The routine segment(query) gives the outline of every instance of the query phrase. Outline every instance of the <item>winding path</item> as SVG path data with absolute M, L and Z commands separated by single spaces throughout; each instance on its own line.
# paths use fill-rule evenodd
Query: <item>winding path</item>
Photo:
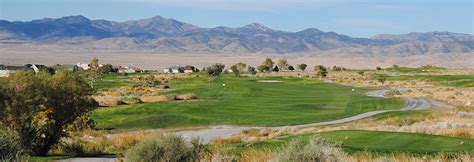
M 181 135 L 188 140 L 194 138 L 201 138 L 206 145 L 212 140 L 219 137 L 229 137 L 236 134 L 240 133 L 244 130 L 253 128 L 260 129 L 268 128 L 276 130 L 290 129 L 307 127 L 314 126 L 319 126 L 339 124 L 358 120 L 366 118 L 375 115 L 388 112 L 406 111 L 413 110 L 420 110 L 432 108 L 450 108 L 451 106 L 441 102 L 429 99 L 419 98 L 404 98 L 407 102 L 406 107 L 396 110 L 384 110 L 374 111 L 368 112 L 345 118 L 330 121 L 297 125 L 288 126 L 268 127 L 253 127 L 231 126 L 213 126 L 198 130 L 185 131 L 177 132 L 176 133 Z M 58 160 L 58 162 L 110 162 L 118 160 L 114 157 L 93 157 L 89 158 L 73 158 L 62 160 Z M 377 97 L 388 98 L 385 94 L 391 90 L 384 89 L 382 90 L 377 90 L 366 93 L 367 96 Z M 403 91 L 408 89 L 397 88 L 396 90 Z M 352 86 L 354 85 L 345 84 L 344 85 Z
M 268 128 L 276 130 L 290 129 L 307 127 L 314 126 L 319 126 L 339 124 L 343 123 L 350 122 L 362 119 L 375 115 L 388 112 L 406 111 L 413 110 L 420 110 L 432 108 L 447 108 L 452 107 L 444 103 L 437 101 L 429 99 L 419 98 L 404 98 L 407 102 L 406 106 L 400 109 L 394 110 L 381 110 L 368 112 L 349 117 L 344 118 L 331 121 L 312 123 L 297 125 L 286 126 L 268 127 L 253 127 L 231 126 L 215 126 L 202 129 L 198 130 L 186 131 L 176 132 L 181 135 L 187 139 L 196 138 L 201 138 L 205 144 L 209 143 L 212 140 L 219 137 L 229 137 L 233 135 L 237 134 L 244 130 L 254 128 L 259 129 Z M 366 93 L 367 96 L 377 97 L 388 98 L 385 93 L 391 90 L 385 89 L 381 90 L 377 90 Z M 399 88 L 395 90 L 403 91 L 408 89 Z

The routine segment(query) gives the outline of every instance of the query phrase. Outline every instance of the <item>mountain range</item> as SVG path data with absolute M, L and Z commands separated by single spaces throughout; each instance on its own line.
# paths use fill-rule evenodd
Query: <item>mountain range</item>
M 276 54 L 332 52 L 365 55 L 398 56 L 449 53 L 471 53 L 474 48 L 474 35 L 446 32 L 429 32 L 423 33 L 415 32 L 397 35 L 382 34 L 369 38 L 358 38 L 332 32 L 325 32 L 314 28 L 310 28 L 296 32 L 290 32 L 271 29 L 261 24 L 255 23 L 236 28 L 227 27 L 203 28 L 190 24 L 158 16 L 146 19 L 117 22 L 105 20 L 91 20 L 83 16 L 69 16 L 56 19 L 47 18 L 25 22 L 0 20 L 0 45 L 17 44 L 39 45 L 50 44 L 77 46 L 82 48 L 100 50 L 144 50 L 159 53 L 262 53 Z

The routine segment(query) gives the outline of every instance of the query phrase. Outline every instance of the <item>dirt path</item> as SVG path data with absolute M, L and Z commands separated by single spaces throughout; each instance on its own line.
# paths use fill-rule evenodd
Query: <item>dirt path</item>
M 289 129 L 300 128 L 314 126 L 319 126 L 339 124 L 358 120 L 362 119 L 379 114 L 389 112 L 405 111 L 414 110 L 420 110 L 432 108 L 447 108 L 452 107 L 444 103 L 437 101 L 428 99 L 420 98 L 404 98 L 407 102 L 406 106 L 400 109 L 396 110 L 381 110 L 368 112 L 345 118 L 329 121 L 324 122 L 312 123 L 297 125 L 286 126 L 270 127 L 252 127 L 230 126 L 215 126 L 202 129 L 198 130 L 177 132 L 187 139 L 196 138 L 201 138 L 205 144 L 209 143 L 211 141 L 216 138 L 221 137 L 229 137 L 233 135 L 237 134 L 244 130 L 254 128 L 259 129 L 268 128 L 276 130 Z M 389 91 L 391 91 L 387 89 L 382 90 L 377 90 L 366 93 L 367 96 L 389 98 L 384 94 Z M 407 89 L 398 89 L 396 90 L 403 91 Z

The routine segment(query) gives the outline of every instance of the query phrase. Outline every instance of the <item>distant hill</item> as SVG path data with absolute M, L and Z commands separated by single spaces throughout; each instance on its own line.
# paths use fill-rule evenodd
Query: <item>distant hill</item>
M 471 53 L 474 48 L 474 35 L 445 32 L 412 33 L 397 35 L 382 34 L 369 38 L 357 38 L 332 32 L 325 32 L 312 27 L 298 32 L 288 32 L 271 29 L 261 24 L 255 23 L 237 28 L 225 27 L 203 28 L 190 24 L 157 16 L 149 19 L 133 20 L 122 22 L 118 22 L 103 20 L 91 20 L 82 16 L 68 16 L 56 19 L 48 18 L 26 22 L 0 20 L 0 44 L 59 44 L 76 45 L 83 48 L 101 50 L 147 50 L 159 53 L 262 53 L 278 54 L 299 53 L 314 53 L 327 51 L 368 56 L 380 55 L 385 56 L 395 56 L 418 55 L 437 53 Z

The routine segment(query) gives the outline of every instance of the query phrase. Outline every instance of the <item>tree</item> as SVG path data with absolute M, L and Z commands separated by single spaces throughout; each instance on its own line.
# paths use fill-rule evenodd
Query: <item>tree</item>
M 108 74 L 114 72 L 115 72 L 112 65 L 110 64 L 107 64 L 103 65 L 103 66 L 99 68 L 100 73 L 103 74 Z
M 288 67 L 288 62 L 286 58 L 282 58 L 284 59 L 279 59 L 277 63 L 278 67 L 282 70 L 289 68 Z
M 273 71 L 278 72 L 279 72 L 279 69 L 277 65 L 275 65 L 275 68 L 274 66 Z
M 399 67 L 399 65 L 394 64 L 393 67 L 393 69 L 398 69 Z
M 375 79 L 382 83 L 383 85 L 386 80 L 388 76 L 389 75 L 383 74 L 376 74 L 375 77 Z
M 91 61 L 90 65 L 89 65 L 90 67 L 86 72 L 85 74 L 91 78 L 91 84 L 90 82 L 92 89 L 94 86 L 94 82 L 95 82 L 97 78 L 101 78 L 103 73 L 100 70 L 99 64 L 99 60 L 97 58 L 93 58 Z
M 333 71 L 341 71 L 346 69 L 343 67 L 333 66 L 332 70 L 333 68 Z
M 94 91 L 88 84 L 86 80 L 78 73 L 65 70 L 61 70 L 54 75 L 43 73 L 34 74 L 21 72 L 16 73 L 10 76 L 0 84 L 0 97 L 2 102 L 0 104 L 0 121 L 10 130 L 15 132 L 20 137 L 22 145 L 29 150 L 35 155 L 46 155 L 53 145 L 58 143 L 61 137 L 68 135 L 65 131 L 69 125 L 73 124 L 79 117 L 86 115 L 99 105 L 92 99 Z
M 358 71 L 357 73 L 362 76 L 364 76 L 364 73 L 366 72 L 362 71 Z
M 263 61 L 263 65 L 264 65 L 268 68 L 266 68 L 268 71 L 273 68 L 274 63 L 271 58 L 266 58 L 264 62 Z
M 307 68 L 307 65 L 305 64 L 300 64 L 298 65 L 297 65 L 300 70 L 303 71 Z
M 247 65 L 245 63 L 239 62 L 239 63 L 232 65 L 231 68 L 232 72 L 237 76 L 238 76 L 246 71 Z
M 261 64 L 263 65 L 259 65 L 257 68 L 259 72 L 264 72 L 269 70 L 269 68 L 265 65 Z
M 376 67 L 376 70 L 382 70 L 382 68 L 380 67 Z
M 207 72 L 209 76 L 219 76 L 222 72 L 225 67 L 225 65 L 224 64 L 216 63 L 209 67 L 207 67 L 206 72 Z
M 288 70 L 294 71 L 296 69 L 294 67 L 290 65 L 289 67 L 288 65 Z
M 257 72 L 255 68 L 256 67 L 248 66 L 247 71 L 249 73 L 254 75 L 258 73 Z
M 322 65 L 317 65 L 314 67 L 314 71 L 317 72 L 316 74 L 318 77 L 323 78 L 327 77 L 328 72 L 327 68 Z
M 98 58 L 94 58 L 91 60 L 90 67 L 92 69 L 99 69 L 99 62 Z

